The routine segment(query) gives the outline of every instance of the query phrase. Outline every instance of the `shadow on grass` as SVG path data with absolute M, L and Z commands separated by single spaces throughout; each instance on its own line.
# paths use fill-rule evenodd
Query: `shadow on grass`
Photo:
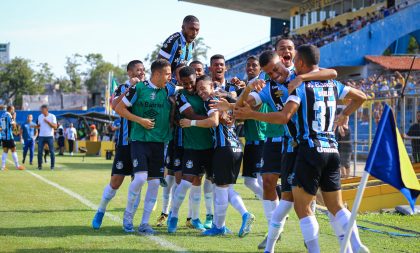
M 102 252 L 100 253 L 107 252 L 132 253 L 138 252 L 163 253 L 169 253 L 169 252 L 173 253 L 175 251 L 171 250 L 167 250 L 159 249 L 154 250 L 148 249 L 122 249 L 118 248 L 112 249 L 74 249 L 58 248 L 48 249 L 40 248 L 38 249 L 19 249 L 14 252 L 21 253 L 35 253 L 41 252 L 45 253 L 68 252 L 80 253 L 88 252 L 97 253 Z M 192 250 L 188 250 L 188 252 L 195 253 L 220 253 L 233 252 L 228 250 L 224 251 L 210 251 L 206 250 L 200 251 Z M 284 253 L 301 253 L 301 251 L 284 251 Z M 248 253 L 251 251 L 234 251 L 237 253 Z
M 66 209 L 62 210 L 0 210 L 0 213 L 30 213 L 34 214 L 41 213 L 51 213 L 70 212 L 92 212 L 92 209 Z M 126 210 L 122 208 L 120 208 L 123 210 Z
M 34 227 L 30 227 L 8 228 L 0 227 L 0 236 L 6 236 L 29 237 L 42 237 L 40 238 L 49 237 L 62 237 L 78 235 L 95 236 L 127 236 L 127 234 L 123 232 L 122 227 L 118 226 L 105 226 L 98 230 L 94 230 L 88 225 L 84 226 L 52 226 Z

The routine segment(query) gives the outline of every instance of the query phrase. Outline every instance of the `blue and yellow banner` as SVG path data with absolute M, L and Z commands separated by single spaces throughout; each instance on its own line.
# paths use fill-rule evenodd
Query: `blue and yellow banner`
M 384 110 L 377 129 L 376 133 L 366 164 L 365 171 L 377 178 L 399 190 L 407 199 L 413 211 L 414 211 L 415 203 L 417 198 L 420 193 L 420 185 L 405 147 L 395 122 L 395 119 L 392 111 L 388 105 L 384 105 Z

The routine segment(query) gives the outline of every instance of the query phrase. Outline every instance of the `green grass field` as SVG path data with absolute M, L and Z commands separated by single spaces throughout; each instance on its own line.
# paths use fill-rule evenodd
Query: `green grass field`
M 255 252 L 267 229 L 261 202 L 255 199 L 249 190 L 245 188 L 241 178 L 236 188 L 243 198 L 247 207 L 258 218 L 251 233 L 245 238 L 238 238 L 235 234 L 224 237 L 207 238 L 196 232 L 185 228 L 184 224 L 187 205 L 183 205 L 180 215 L 179 230 L 175 235 L 168 235 L 165 227 L 158 230 L 159 234 L 153 238 L 123 233 L 121 221 L 126 201 L 128 178 L 108 207 L 108 211 L 113 217 L 105 217 L 102 228 L 98 231 L 94 231 L 90 224 L 95 213 L 94 206 L 99 203 L 103 189 L 109 181 L 111 162 L 101 158 L 89 157 L 83 162 L 81 157 L 57 157 L 56 171 L 49 171 L 45 165 L 43 171 L 35 170 L 35 166 L 28 166 L 26 171 L 15 171 L 10 160 L 8 163 L 9 171 L 0 172 L 0 252 L 145 252 L 167 252 L 174 251 L 201 252 Z M 373 252 L 420 252 L 420 237 L 397 237 L 361 230 L 360 234 L 363 241 Z M 392 229 L 387 226 L 395 226 L 420 232 L 420 216 L 409 217 L 390 214 L 368 214 L 359 216 L 359 225 L 383 231 L 406 233 Z M 277 252 L 305 252 L 296 214 L 291 214 L 281 240 L 277 245 Z M 335 237 L 324 214 L 318 212 L 317 216 L 321 227 L 320 240 L 322 252 L 338 252 L 339 248 Z M 229 207 L 227 219 L 227 226 L 236 233 L 239 229 L 241 217 L 233 208 Z M 161 208 L 161 202 L 159 197 L 158 205 L 152 216 L 151 222 L 153 226 Z M 135 218 L 135 224 L 139 223 L 142 211 L 142 203 Z M 364 221 L 378 222 L 384 225 L 378 226 Z M 202 204 L 202 218 L 204 218 L 204 203 Z M 75 198 L 71 193 L 76 193 L 79 199 Z M 144 199 L 145 189 L 142 194 Z

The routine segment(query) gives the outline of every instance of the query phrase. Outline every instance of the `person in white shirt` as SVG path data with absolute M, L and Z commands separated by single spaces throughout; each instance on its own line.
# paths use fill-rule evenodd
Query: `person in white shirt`
M 43 163 L 42 157 L 44 145 L 47 144 L 50 152 L 51 164 L 51 170 L 53 170 L 55 165 L 54 142 L 54 131 L 57 127 L 57 121 L 55 115 L 48 112 L 48 105 L 41 105 L 41 113 L 38 118 L 38 122 L 37 122 L 39 130 L 38 149 L 38 169 L 41 170 L 42 168 L 42 161 Z
M 70 123 L 70 125 L 68 129 L 67 127 L 66 134 L 67 135 L 65 135 L 69 145 L 69 152 L 71 156 L 73 156 L 74 146 L 75 141 L 77 138 L 77 132 L 75 128 L 74 127 L 73 123 Z

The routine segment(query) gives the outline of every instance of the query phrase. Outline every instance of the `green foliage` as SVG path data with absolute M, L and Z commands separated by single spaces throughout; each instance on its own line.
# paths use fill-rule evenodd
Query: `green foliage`
M 420 52 L 419 48 L 419 44 L 416 40 L 415 37 L 411 36 L 410 39 L 408 47 L 408 54 L 418 54 Z
M 200 37 L 195 40 L 195 48 L 193 51 L 193 60 L 199 60 L 203 62 L 205 62 L 207 59 L 207 53 L 209 48 L 210 50 L 210 47 L 205 44 L 204 39 L 205 38 Z

